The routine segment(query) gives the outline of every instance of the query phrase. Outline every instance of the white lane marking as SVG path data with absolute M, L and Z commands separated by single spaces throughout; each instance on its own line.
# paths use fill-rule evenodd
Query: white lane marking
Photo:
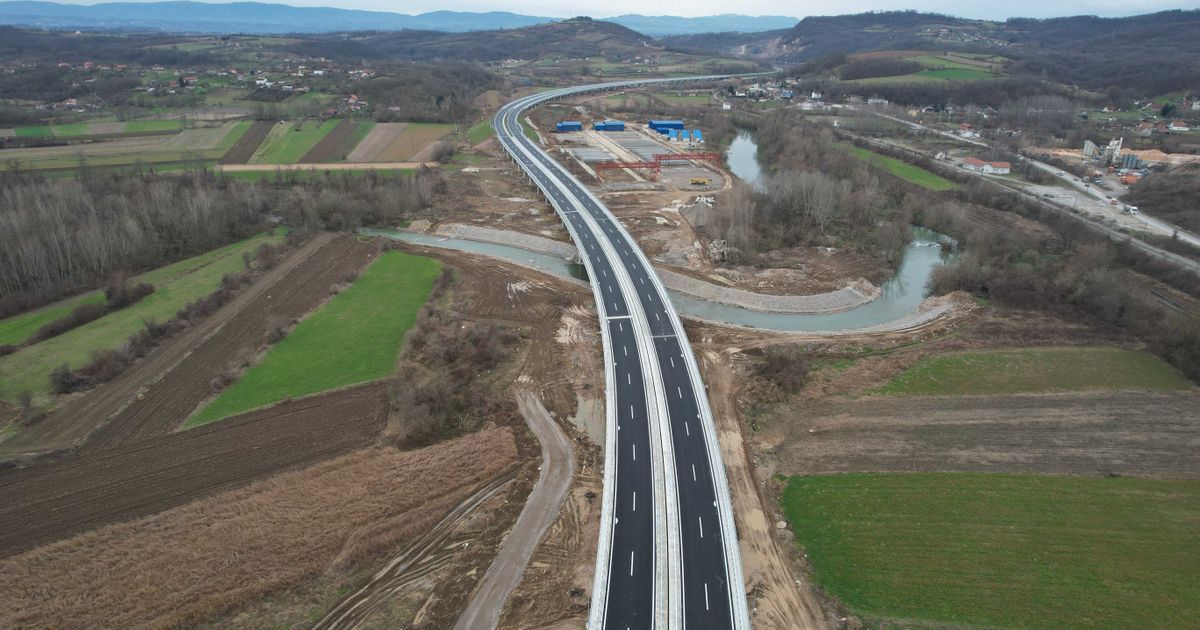
M 706 607 L 706 611 L 710 609 L 709 604 L 709 598 L 708 594 L 707 581 L 704 584 L 705 601 Z M 631 576 L 632 574 L 632 566 L 631 568 Z
M 607 290 L 611 293 L 613 292 L 611 285 L 606 285 Z
M 661 321 L 660 317 L 658 313 L 655 313 L 656 321 Z
M 632 576 L 634 571 L 634 551 L 631 550 L 630 557 L 630 576 Z M 707 585 L 705 582 L 706 602 L 707 607 Z
M 632 498 L 632 511 L 636 511 L 636 491 L 633 491 Z
M 682 387 L 677 386 L 677 393 L 679 398 L 682 399 L 683 399 L 681 388 Z
M 631 373 L 627 373 L 627 384 L 631 385 Z
M 623 345 L 623 349 L 625 357 L 626 356 L 628 356 L 627 346 Z
M 675 366 L 673 359 L 673 357 L 669 357 L 670 363 L 672 368 L 676 367 Z
M 630 419 L 634 419 L 634 407 L 631 403 L 630 408 Z
M 602 277 L 606 277 L 606 274 L 604 270 L 602 269 L 600 269 L 600 274 L 601 272 Z
M 694 464 L 691 464 L 691 468 L 693 476 L 693 481 L 696 482 L 697 480 L 697 476 L 696 469 Z
M 704 538 L 702 519 L 700 516 L 697 517 L 698 521 L 700 538 Z
M 639 278 L 639 282 L 644 285 L 645 283 L 644 278 Z
M 636 461 L 636 444 L 632 444 L 632 460 Z
M 616 304 L 614 301 L 613 306 L 614 311 L 620 312 L 619 311 L 619 309 L 617 303 Z
M 646 295 L 648 300 L 652 300 L 652 298 L 650 293 L 647 293 Z M 656 314 L 657 316 L 657 313 Z
M 623 324 L 622 322 L 618 322 L 619 330 L 623 332 Z
M 690 437 L 690 429 L 689 425 L 687 421 L 685 421 L 685 432 L 688 437 Z

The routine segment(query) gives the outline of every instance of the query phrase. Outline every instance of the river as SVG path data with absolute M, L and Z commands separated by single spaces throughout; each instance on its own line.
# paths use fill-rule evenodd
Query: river
M 703 300 L 672 292 L 670 298 L 681 316 L 747 327 L 781 331 L 820 332 L 857 329 L 885 324 L 914 314 L 927 294 L 927 284 L 932 271 L 944 261 L 941 243 L 949 238 L 923 228 L 913 227 L 913 239 L 907 247 L 897 274 L 883 285 L 881 296 L 869 303 L 841 312 L 825 314 L 793 314 L 767 313 Z M 508 260 L 555 275 L 586 280 L 586 271 L 583 265 L 552 256 L 510 246 L 394 230 L 366 229 L 362 233 L 416 244 L 481 254 Z M 757 147 L 751 135 L 741 131 L 730 147 L 727 157 L 731 170 L 742 180 L 758 184 L 761 180 L 762 169 L 757 159 Z

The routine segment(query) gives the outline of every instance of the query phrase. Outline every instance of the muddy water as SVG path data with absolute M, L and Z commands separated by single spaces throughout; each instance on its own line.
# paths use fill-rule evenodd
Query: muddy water
M 767 313 L 706 301 L 671 292 L 670 297 L 681 316 L 778 331 L 829 331 L 854 329 L 882 324 L 916 313 L 919 305 L 927 295 L 926 286 L 933 269 L 942 264 L 943 256 L 939 241 L 946 238 L 928 230 L 914 227 L 914 239 L 908 246 L 897 274 L 883 285 L 881 297 L 867 304 L 840 313 L 807 315 Z M 556 275 L 586 280 L 582 265 L 556 257 L 510 246 L 406 232 L 373 229 L 361 231 L 367 235 L 378 236 L 411 243 L 493 256 Z
M 761 190 L 763 169 L 758 159 L 757 151 L 758 147 L 751 134 L 745 131 L 739 131 L 737 135 L 726 152 L 726 161 L 732 173 L 740 179 Z

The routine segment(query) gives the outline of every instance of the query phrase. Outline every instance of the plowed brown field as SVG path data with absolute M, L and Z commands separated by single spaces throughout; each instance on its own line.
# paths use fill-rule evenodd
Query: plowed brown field
M 311 149 L 300 159 L 298 163 L 323 163 L 332 161 L 341 146 L 350 136 L 358 125 L 358 121 L 342 120 Z
M 383 427 L 388 410 L 387 386 L 378 382 L 285 403 L 184 432 L 158 436 L 123 447 L 85 452 L 60 462 L 47 463 L 6 473 L 0 480 L 0 556 L 6 556 L 111 523 L 142 517 L 247 483 L 257 478 L 359 448 L 369 443 Z
M 255 121 L 230 149 L 219 161 L 220 164 L 243 164 L 247 163 L 275 125 L 275 121 Z

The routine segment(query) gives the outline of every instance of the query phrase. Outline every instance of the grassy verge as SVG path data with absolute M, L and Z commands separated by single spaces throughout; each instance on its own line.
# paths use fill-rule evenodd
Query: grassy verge
M 930 190 L 935 191 L 944 191 L 957 189 L 958 185 L 931 172 L 900 160 L 879 154 L 851 145 L 838 145 L 854 156 L 882 169 L 895 176 Z
M 338 124 L 338 120 L 331 119 L 322 123 L 315 121 L 303 121 L 298 129 L 294 122 L 276 126 L 250 161 L 251 163 L 268 164 L 294 164 Z
M 858 613 L 876 621 L 888 620 L 906 627 L 935 626 L 1003 628 L 1178 628 L 1191 626 L 1200 614 L 1200 581 L 1195 578 L 1200 562 L 1200 482 L 1129 479 L 966 474 L 849 475 L 790 478 L 782 499 L 784 511 L 815 572 L 818 582 Z
M 380 256 L 352 285 L 295 327 L 291 333 L 268 352 L 261 363 L 252 367 L 235 383 L 187 422 L 188 427 L 198 426 L 240 412 L 283 400 L 387 376 L 393 371 L 404 335 L 415 323 L 417 312 L 425 302 L 442 266 L 435 260 L 393 251 Z
M 467 132 L 466 137 L 468 142 L 473 145 L 478 144 L 490 138 L 496 134 L 491 124 L 491 119 L 489 118 L 471 127 Z
M 525 118 L 522 118 L 520 122 L 522 126 L 523 131 L 527 138 L 535 142 L 539 142 L 539 137 L 537 131 L 529 124 Z
M 1189 388 L 1191 384 L 1173 368 L 1153 355 L 1146 352 L 1113 348 L 1038 348 L 960 353 L 924 359 L 895 378 L 876 393 L 892 395 L 952 395 L 1034 393 L 1098 390 L 1177 390 Z
M 74 368 L 87 363 L 94 351 L 120 347 L 128 337 L 142 328 L 144 320 L 166 321 L 185 305 L 210 293 L 218 287 L 224 275 L 240 271 L 244 266 L 241 253 L 254 251 L 264 242 L 280 242 L 283 236 L 269 236 L 264 234 L 142 274 L 135 281 L 155 284 L 156 291 L 141 301 L 60 335 L 43 341 L 0 359 L 0 399 L 16 401 L 22 391 L 28 391 L 36 397 L 43 398 L 50 394 L 49 374 L 64 362 Z

